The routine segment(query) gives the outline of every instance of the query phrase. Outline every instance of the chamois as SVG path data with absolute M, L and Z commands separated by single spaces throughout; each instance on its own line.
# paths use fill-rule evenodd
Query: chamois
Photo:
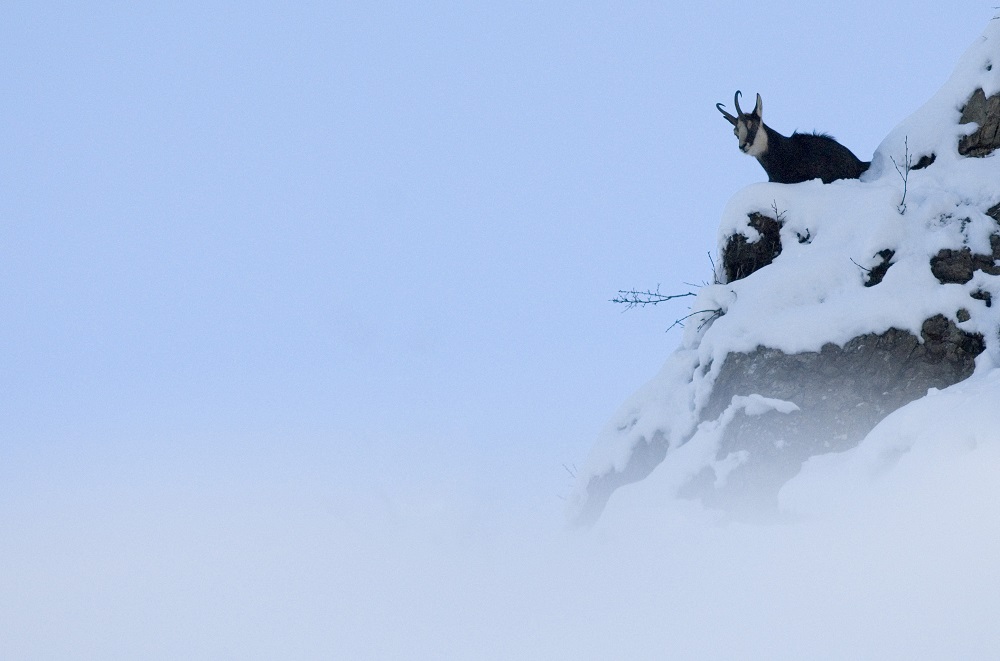
M 755 109 L 749 114 L 743 113 L 738 102 L 742 92 L 737 91 L 734 98 L 737 116 L 729 114 L 721 103 L 716 104 L 717 108 L 734 127 L 734 133 L 738 138 L 741 151 L 755 157 L 768 175 L 769 181 L 779 183 L 796 183 L 819 178 L 826 184 L 839 179 L 855 179 L 868 169 L 870 163 L 861 161 L 847 148 L 828 135 L 793 133 L 789 138 L 781 135 L 762 122 L 762 97 L 757 93 Z

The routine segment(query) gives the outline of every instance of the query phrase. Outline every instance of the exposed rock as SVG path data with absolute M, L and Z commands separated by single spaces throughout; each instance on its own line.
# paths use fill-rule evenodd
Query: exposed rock
M 914 165 L 909 169 L 914 170 L 920 170 L 925 168 L 933 164 L 936 159 L 936 154 L 932 153 L 922 155 Z
M 771 263 L 780 253 L 782 248 L 780 238 L 781 222 L 759 213 L 749 214 L 748 225 L 758 231 L 761 235 L 758 240 L 751 242 L 741 234 L 735 234 L 729 237 L 722 253 L 722 261 L 727 282 L 733 282 L 743 278 Z
M 864 283 L 866 287 L 870 287 L 879 284 L 883 279 L 889 268 L 892 264 L 892 259 L 896 252 L 888 248 L 880 251 L 875 255 L 880 258 L 880 262 L 868 271 L 867 277 Z
M 986 214 L 995 220 L 1000 224 L 1000 204 L 997 204 L 989 209 Z M 993 250 L 996 252 L 996 249 Z
M 751 353 L 731 354 L 725 360 L 701 418 L 706 421 L 720 417 L 735 396 L 754 394 L 794 402 L 800 410 L 789 414 L 772 412 L 759 416 L 737 415 L 726 429 L 717 455 L 720 460 L 735 452 L 746 452 L 747 460 L 729 475 L 724 488 L 718 489 L 711 485 L 715 477 L 708 470 L 686 490 L 687 495 L 700 495 L 709 502 L 724 504 L 732 511 L 755 507 L 763 501 L 774 501 L 779 486 L 798 471 L 803 461 L 816 453 L 818 447 L 831 451 L 853 448 L 885 415 L 926 394 L 929 388 L 945 388 L 973 374 L 975 357 L 985 349 L 983 336 L 962 331 L 954 322 L 939 314 L 925 321 L 919 338 L 901 329 L 856 337 L 842 347 L 827 343 L 820 351 L 788 355 L 776 349 L 761 347 Z
M 933 274 L 942 284 L 953 283 L 963 284 L 969 282 L 973 277 L 975 271 L 980 270 L 990 275 L 1000 275 L 1000 268 L 994 265 L 995 257 L 991 255 L 974 254 L 969 248 L 963 248 L 959 250 L 942 249 L 931 260 L 931 269 Z
M 588 497 L 584 507 L 579 511 L 574 519 L 576 525 L 588 526 L 597 520 L 614 491 L 621 486 L 642 480 L 650 474 L 654 468 L 663 461 L 668 450 L 668 443 L 661 432 L 657 432 L 651 439 L 641 438 L 633 448 L 627 463 L 622 471 L 613 471 L 591 477 L 587 485 Z
M 971 134 L 960 139 L 958 150 L 960 154 L 973 157 L 982 157 L 991 153 L 1000 146 L 1000 93 L 987 98 L 983 89 L 977 89 L 970 98 L 962 112 L 960 123 L 964 124 L 975 122 L 979 127 Z

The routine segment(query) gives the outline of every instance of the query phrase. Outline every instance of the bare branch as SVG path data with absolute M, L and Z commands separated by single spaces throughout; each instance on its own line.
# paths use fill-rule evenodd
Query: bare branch
M 871 269 L 866 268 L 862 266 L 852 258 L 850 258 L 850 261 L 856 266 L 860 269 L 869 274 L 871 274 Z
M 780 223 L 784 221 L 783 217 L 787 210 L 785 211 L 779 211 L 776 200 L 775 198 L 772 202 L 771 207 L 775 214 L 775 220 Z
M 896 208 L 901 215 L 905 214 L 906 208 L 905 198 L 907 193 L 908 176 L 912 168 L 913 157 L 908 148 L 908 135 L 904 139 L 904 163 L 902 167 L 891 155 L 890 158 L 897 172 L 903 180 L 903 193 L 900 204 Z
M 623 290 L 619 290 L 617 298 L 611 299 L 611 302 L 625 305 L 627 310 L 637 307 L 644 307 L 647 305 L 653 305 L 682 297 L 695 296 L 694 292 L 690 292 L 679 294 L 667 295 L 659 293 L 659 286 L 655 291 Z
M 684 327 L 683 322 L 688 319 L 697 315 L 705 313 L 712 313 L 709 317 L 703 320 L 699 325 L 699 330 L 707 324 L 717 318 L 721 317 L 724 313 L 720 307 L 716 309 L 708 309 L 696 311 L 682 317 L 676 320 L 666 329 L 666 333 L 676 326 Z
M 719 279 L 718 274 L 714 260 L 711 251 L 708 251 L 707 254 L 712 267 L 713 279 L 713 284 L 717 285 L 722 284 Z

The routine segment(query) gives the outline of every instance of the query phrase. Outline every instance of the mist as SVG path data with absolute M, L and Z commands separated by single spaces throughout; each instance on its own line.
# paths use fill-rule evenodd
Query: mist
M 319 450 L 297 449 L 297 460 L 283 466 L 247 458 L 222 460 L 190 446 L 175 454 L 154 451 L 103 462 L 100 470 L 79 471 L 70 460 L 44 480 L 7 480 L 0 513 L 10 534 L 0 540 L 2 653 L 7 658 L 193 659 L 344 658 L 568 659 L 647 658 L 845 659 L 990 658 L 1000 640 L 995 620 L 1000 603 L 1000 534 L 992 476 L 1000 467 L 1000 453 L 994 445 L 960 441 L 933 452 L 911 452 L 879 478 L 838 482 L 838 492 L 822 496 L 828 468 L 802 472 L 799 499 L 763 521 L 745 522 L 699 504 L 658 495 L 658 475 L 616 493 L 593 529 L 570 529 L 555 520 L 559 498 L 540 508 L 518 508 L 478 498 L 468 485 L 444 489 L 447 475 L 431 474 L 393 489 L 338 485 L 325 467 L 304 468 Z

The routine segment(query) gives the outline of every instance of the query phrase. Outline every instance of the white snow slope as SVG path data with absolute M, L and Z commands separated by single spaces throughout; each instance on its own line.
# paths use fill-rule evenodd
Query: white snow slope
M 972 379 L 910 403 L 879 424 L 856 449 L 837 456 L 816 456 L 783 491 L 782 506 L 797 513 L 839 504 L 855 489 L 879 490 L 903 472 L 922 481 L 903 490 L 922 489 L 924 480 L 946 489 L 963 478 L 950 472 L 960 466 L 974 467 L 978 478 L 984 463 L 998 469 L 995 457 L 1000 440 L 1000 414 L 991 403 L 1000 401 L 1000 337 L 1000 308 L 969 297 L 977 289 L 1000 295 L 998 280 L 979 271 L 969 283 L 940 285 L 929 270 L 929 261 L 940 249 L 969 247 L 974 253 L 991 253 L 989 237 L 998 227 L 984 211 L 1000 202 L 1000 154 L 968 159 L 957 152 L 959 138 L 975 131 L 976 124 L 959 124 L 961 110 L 978 87 L 990 96 L 1000 91 L 1000 20 L 994 20 L 962 58 L 950 80 L 932 99 L 885 137 L 862 180 L 844 180 L 825 185 L 817 180 L 794 185 L 759 183 L 737 193 L 726 207 L 719 231 L 720 245 L 736 231 L 756 240 L 756 231 L 746 225 L 749 212 L 783 216 L 782 251 L 772 264 L 737 282 L 703 287 L 691 310 L 722 310 L 725 314 L 709 323 L 689 323 L 683 343 L 658 375 L 627 402 L 600 435 L 568 506 L 571 517 L 581 508 L 589 478 L 623 468 L 635 446 L 659 431 L 671 444 L 665 461 L 641 484 L 618 490 L 605 517 L 621 509 L 614 506 L 630 490 L 642 491 L 652 503 L 671 498 L 688 477 L 711 464 L 719 481 L 742 457 L 714 461 L 720 432 L 737 407 L 749 413 L 793 409 L 794 403 L 752 398 L 735 402 L 721 418 L 696 427 L 698 413 L 728 352 L 749 352 L 761 345 L 791 353 L 818 351 L 826 342 L 841 345 L 859 335 L 903 328 L 919 337 L 922 321 L 938 313 L 956 321 L 956 311 L 965 308 L 972 316 L 958 327 L 984 335 L 987 349 L 978 358 Z M 878 286 L 864 287 L 865 269 L 875 265 L 880 250 L 894 250 L 893 265 Z M 906 182 L 894 165 L 935 153 L 933 166 L 909 172 Z M 941 466 L 944 456 L 957 463 Z

